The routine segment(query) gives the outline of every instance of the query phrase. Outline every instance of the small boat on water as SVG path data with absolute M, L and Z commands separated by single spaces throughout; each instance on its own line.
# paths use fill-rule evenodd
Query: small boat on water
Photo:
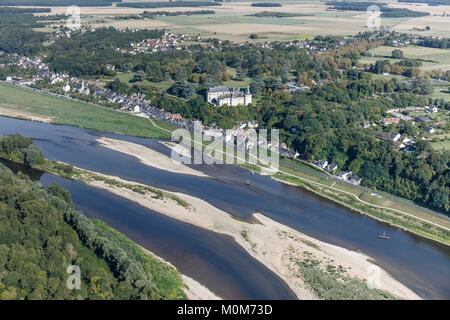
M 378 238 L 381 239 L 386 240 L 390 240 L 390 236 L 387 236 L 385 232 L 382 233 L 384 234 L 379 235 Z
M 251 184 L 250 180 L 247 180 L 245 183 L 246 185 L 251 186 Z

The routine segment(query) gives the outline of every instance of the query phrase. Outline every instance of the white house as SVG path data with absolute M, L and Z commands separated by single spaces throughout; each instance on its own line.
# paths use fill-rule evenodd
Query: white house
M 323 169 L 327 168 L 328 164 L 328 161 L 326 160 L 321 160 L 317 162 L 316 165 L 321 168 Z
M 352 176 L 352 172 L 350 171 L 341 171 L 338 176 L 339 178 L 343 180 L 347 180 Z
M 329 172 L 333 172 L 337 170 L 338 166 L 337 164 L 333 163 L 329 164 L 327 167 L 327 169 Z
M 435 131 L 435 128 L 431 127 L 426 127 L 425 130 L 427 133 L 431 134 L 435 133 L 436 129 Z
M 436 113 L 438 112 L 438 108 L 435 106 L 429 106 L 426 108 L 426 112 L 431 113 Z
M 387 140 L 392 142 L 396 142 L 401 139 L 401 134 L 399 133 L 381 132 L 375 132 L 375 136 L 380 139 L 385 140 Z
M 355 185 L 360 185 L 360 184 L 362 180 L 362 178 L 360 178 L 360 177 L 356 175 L 352 175 L 351 179 L 350 180 L 351 183 Z

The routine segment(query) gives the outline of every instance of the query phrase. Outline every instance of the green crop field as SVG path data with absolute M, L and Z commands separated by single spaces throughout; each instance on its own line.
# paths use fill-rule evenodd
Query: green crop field
M 450 91 L 449 86 L 450 88 L 450 83 L 446 84 L 448 85 L 436 85 L 434 88 L 434 92 L 432 96 L 433 98 L 438 99 L 442 99 L 446 101 L 450 101 Z
M 437 151 L 449 151 L 450 149 L 450 136 L 446 136 L 448 137 L 446 138 L 437 139 L 437 141 L 433 141 L 431 142 L 431 146 Z
M 403 47 L 399 48 L 387 46 L 380 46 L 369 51 L 374 55 L 371 57 L 364 57 L 360 59 L 360 63 L 370 64 L 378 60 L 387 59 L 393 64 L 401 59 L 389 59 L 393 50 L 398 49 L 403 51 L 405 59 L 411 59 L 420 60 L 422 64 L 421 70 L 427 71 L 435 69 L 450 70 L 450 49 L 442 49 L 413 46 Z
M 193 10 L 189 7 L 144 9 L 140 8 L 128 8 L 114 6 L 100 9 L 96 7 L 83 7 L 83 14 L 82 19 L 94 27 L 113 26 L 120 28 L 163 28 L 171 32 L 212 37 L 240 42 L 248 41 L 250 34 L 258 34 L 259 39 L 286 41 L 309 38 L 319 35 L 331 34 L 344 36 L 367 30 L 367 13 L 360 11 L 344 11 L 334 10 L 323 0 L 305 0 L 277 1 L 283 6 L 274 8 L 252 7 L 250 3 L 258 1 L 244 1 L 222 2 L 222 6 L 206 7 L 199 7 L 194 10 L 213 10 L 216 14 L 206 15 L 201 14 L 188 16 L 179 15 L 173 16 L 157 17 L 153 19 L 142 19 L 120 20 L 114 18 L 119 16 L 134 15 L 147 11 L 182 11 Z M 414 3 L 408 4 L 399 4 L 394 0 L 384 1 L 373 0 L 373 2 L 389 3 L 389 7 L 399 7 L 417 11 L 430 12 L 429 16 L 413 18 L 409 17 L 395 18 L 382 18 L 382 26 L 391 28 L 396 31 L 408 33 L 418 33 L 429 36 L 450 36 L 447 17 L 442 17 L 443 13 L 448 12 L 448 6 L 418 6 Z M 273 11 L 300 15 L 287 17 L 256 17 L 252 15 L 263 11 Z M 65 7 L 54 7 L 51 14 L 64 14 Z M 133 2 L 140 1 L 157 1 L 155 0 L 129 0 Z M 414 29 L 423 29 L 429 27 L 428 31 L 418 31 Z
M 167 134 L 154 126 L 146 119 L 110 109 L 95 106 L 91 104 L 69 100 L 35 92 L 30 90 L 1 83 L 0 86 L 0 114 L 6 116 L 12 116 L 21 115 L 42 117 L 47 118 L 53 123 L 68 125 L 104 131 L 113 132 L 151 138 L 168 138 Z

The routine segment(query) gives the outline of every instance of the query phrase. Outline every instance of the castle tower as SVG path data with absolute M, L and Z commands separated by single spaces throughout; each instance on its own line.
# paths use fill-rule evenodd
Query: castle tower
M 250 91 L 249 86 L 247 86 L 247 87 L 244 94 L 244 105 L 247 106 L 247 105 L 252 103 L 252 95 Z

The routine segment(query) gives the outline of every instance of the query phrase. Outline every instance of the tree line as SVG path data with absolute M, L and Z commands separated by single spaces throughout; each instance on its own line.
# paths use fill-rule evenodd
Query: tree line
M 450 0 L 398 0 L 398 2 L 409 3 L 425 3 L 431 5 L 450 5 Z
M 166 8 L 173 7 L 196 7 L 217 6 L 221 6 L 222 4 L 218 2 L 208 1 L 174 1 L 170 2 L 130 2 L 118 3 L 117 6 L 120 7 L 143 8 L 161 8 L 168 7 Z
M 446 38 L 440 38 L 442 39 L 427 37 L 429 38 L 424 38 L 418 41 L 417 44 L 417 45 L 427 47 L 435 48 L 446 49 L 450 48 L 450 39 Z
M 369 7 L 374 6 L 378 7 L 381 12 L 381 17 L 391 18 L 410 17 L 416 17 L 427 16 L 430 14 L 427 12 L 423 12 L 411 10 L 404 8 L 394 8 L 388 7 L 386 3 L 374 2 L 360 2 L 338 1 L 334 1 L 326 3 L 334 8 L 333 9 L 339 10 L 352 11 L 367 11 Z
M 31 14 L 12 14 L 6 13 L 1 15 L 0 22 L 0 50 L 10 53 L 17 53 L 23 55 L 31 55 L 35 54 L 41 50 L 42 44 L 46 39 L 46 35 L 43 33 L 34 31 L 33 28 L 43 27 L 45 25 L 39 21 L 42 19 Z
M 54 184 L 46 188 L 35 182 L 20 172 L 15 174 L 0 162 L 0 299 L 131 299 L 172 299 L 185 298 L 182 288 L 182 281 L 176 270 L 155 258 L 147 255 L 138 246 L 122 235 L 99 221 L 92 221 L 74 208 L 69 192 Z M 40 152 L 32 143 L 30 139 L 17 135 L 0 138 L 0 157 L 18 162 L 21 158 L 26 166 L 30 165 L 29 158 L 31 149 L 35 159 L 44 160 Z M 70 290 L 66 285 L 68 276 L 67 269 L 71 265 L 78 265 L 81 270 L 81 283 L 80 290 Z
M 0 6 L 45 6 L 52 7 L 59 6 L 69 6 L 73 5 L 82 6 L 111 6 L 113 2 L 120 2 L 123 0 L 0 0 Z
M 250 4 L 252 5 L 250 6 L 254 7 L 281 7 L 282 5 L 282 4 L 274 2 L 258 2 Z
M 19 13 L 23 14 L 40 13 L 50 13 L 52 9 L 48 8 L 26 8 L 6 7 L 0 7 L 0 14 L 15 14 Z

